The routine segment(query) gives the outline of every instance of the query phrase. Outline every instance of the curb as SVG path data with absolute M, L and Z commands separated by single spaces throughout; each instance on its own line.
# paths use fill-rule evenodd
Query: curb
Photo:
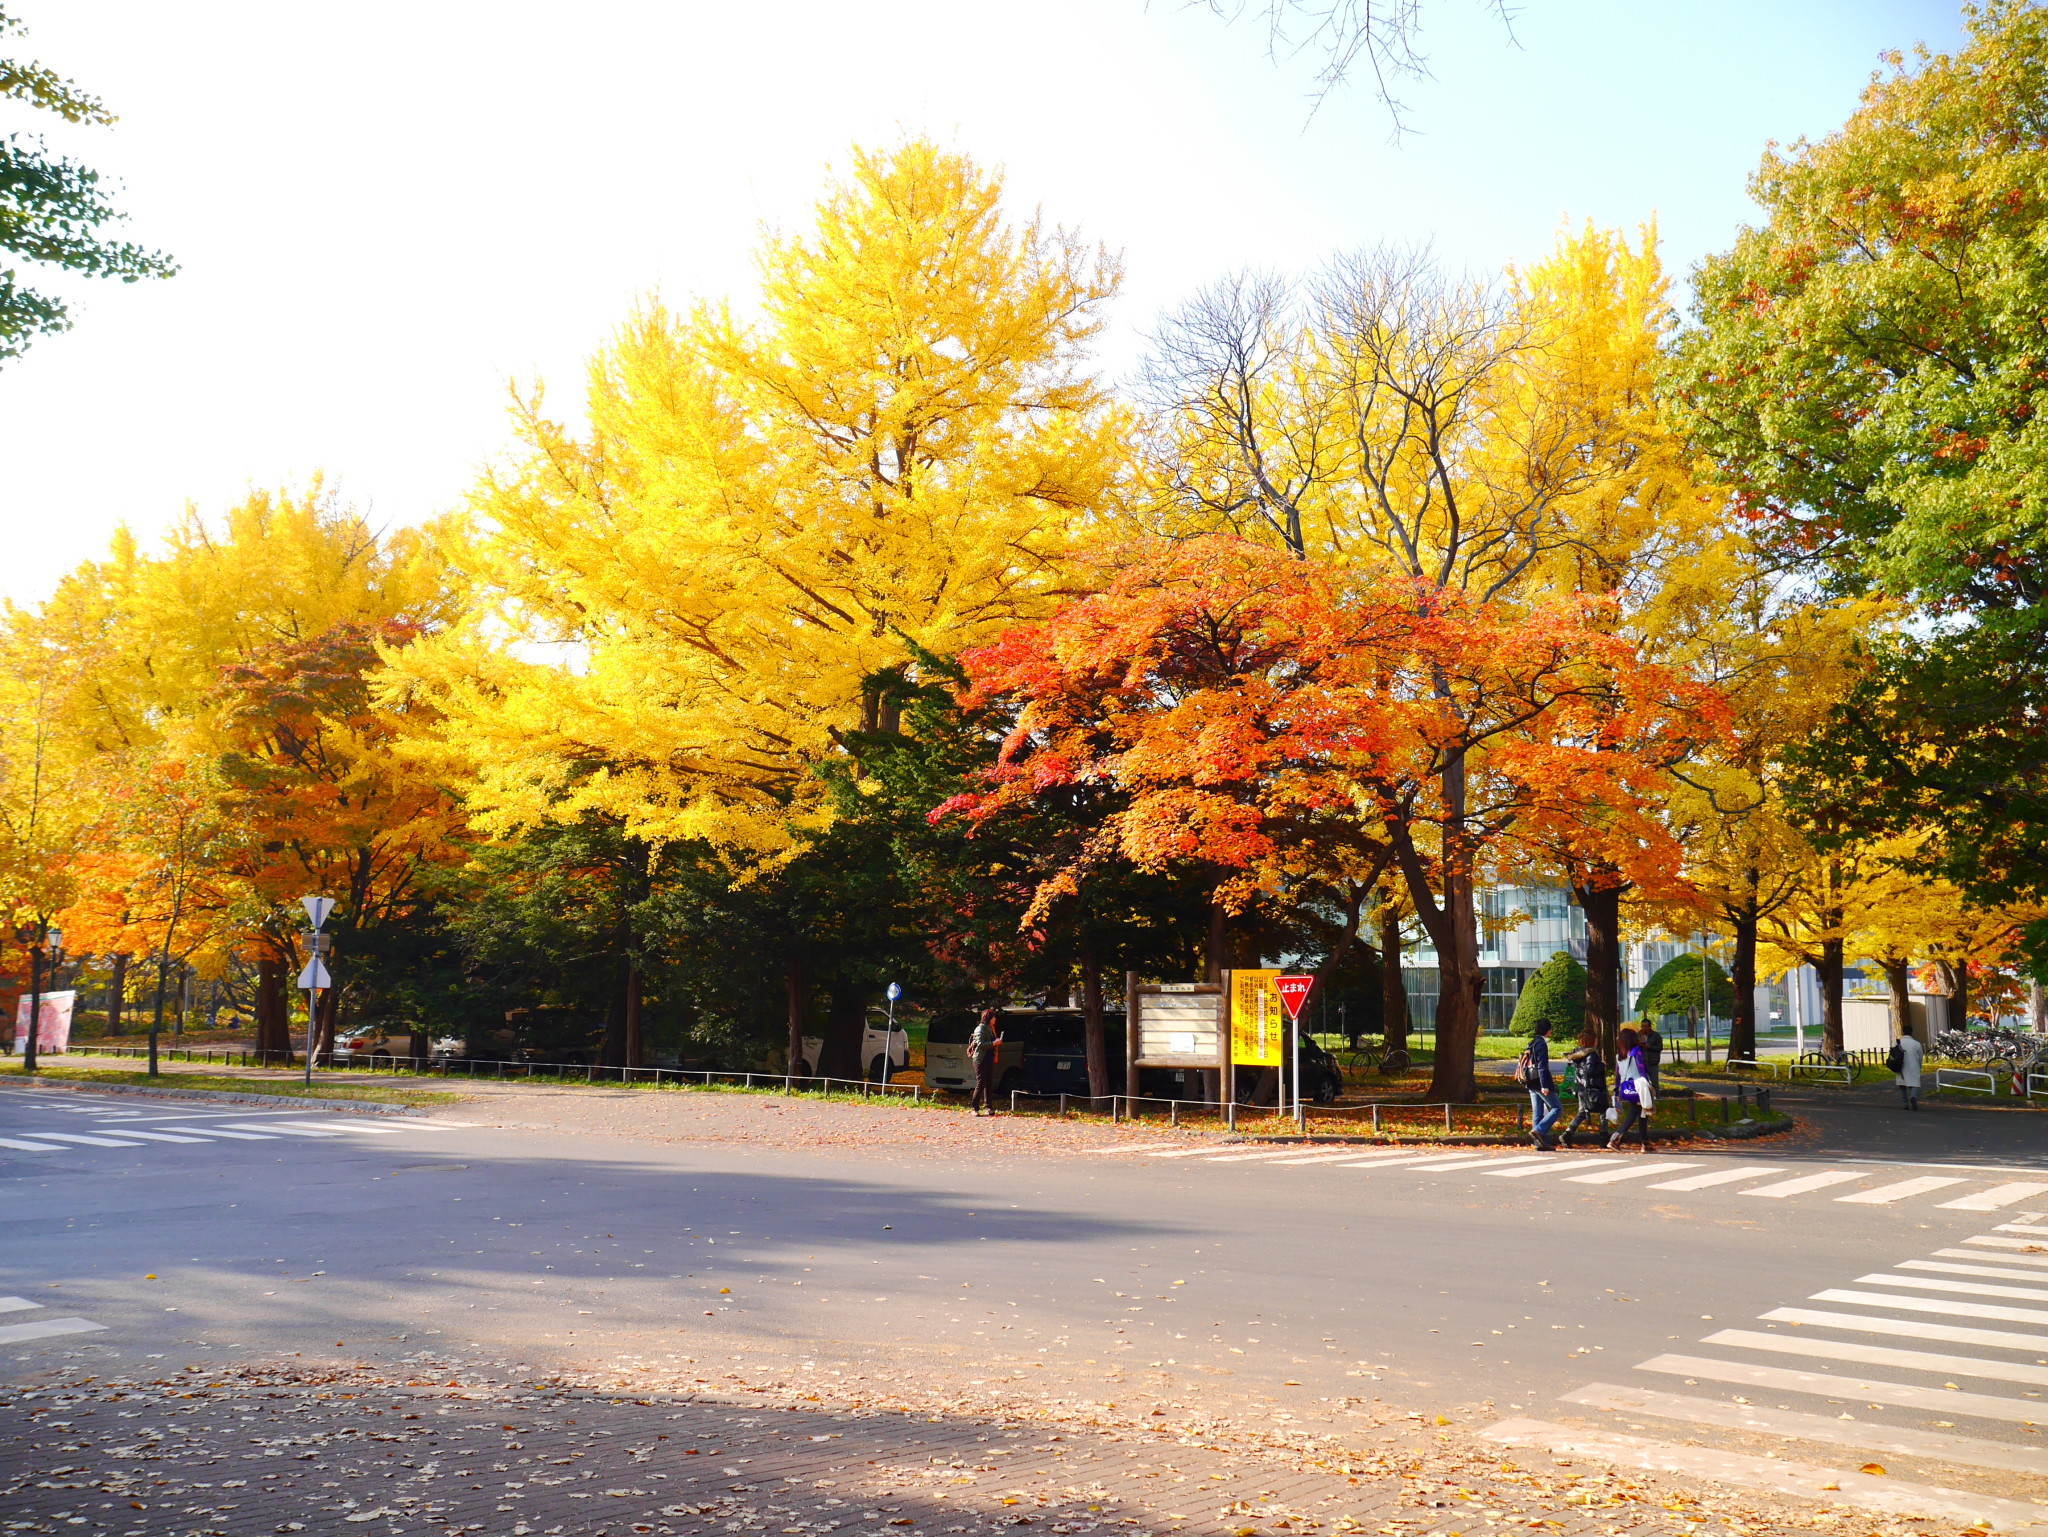
M 1215 1144 L 1220 1147 L 1257 1145 L 1299 1147 L 1325 1146 L 1402 1147 L 1527 1147 L 1530 1138 L 1525 1134 L 1513 1137 L 1472 1134 L 1458 1134 L 1429 1138 L 1364 1137 L 1314 1134 L 1302 1136 L 1252 1134 L 1221 1138 Z M 1792 1131 L 1797 1123 L 1794 1117 L 1778 1123 L 1735 1122 L 1725 1126 L 1717 1125 L 1653 1127 L 1653 1132 L 1664 1140 L 1748 1140 Z
M 24 1086 L 23 1092 L 62 1091 L 135 1095 L 140 1097 L 195 1100 L 263 1106 L 293 1105 L 298 1106 L 332 1107 L 360 1114 L 413 1116 L 423 1113 L 416 1107 L 387 1105 L 374 1102 L 301 1096 L 267 1095 L 135 1085 L 90 1084 L 56 1080 L 44 1080 L 31 1086 Z

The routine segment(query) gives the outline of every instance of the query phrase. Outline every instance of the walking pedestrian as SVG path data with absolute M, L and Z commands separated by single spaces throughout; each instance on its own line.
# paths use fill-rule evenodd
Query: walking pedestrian
M 1607 1144 L 1610 1149 L 1618 1149 L 1632 1128 L 1637 1129 L 1643 1153 L 1650 1152 L 1649 1117 L 1654 1108 L 1655 1092 L 1649 1080 L 1637 1031 L 1625 1027 L 1618 1035 L 1615 1081 L 1615 1095 L 1619 1116 L 1616 1127 Z
M 1917 1112 L 1924 1056 L 1924 1049 L 1916 1036 L 1909 1032 L 1903 1034 L 1893 1045 L 1886 1064 L 1895 1073 L 1904 1109 Z
M 1596 1143 L 1603 1137 L 1609 1100 L 1606 1062 L 1600 1051 L 1598 1032 L 1586 1028 L 1578 1038 L 1578 1047 L 1566 1059 L 1574 1069 L 1577 1108 L 1560 1141 L 1567 1149 L 1573 1145 L 1573 1138 L 1581 1125 L 1591 1122 Z
M 1645 1018 L 1639 1040 L 1646 1077 L 1654 1092 L 1661 1092 L 1661 1063 L 1664 1052 L 1665 1042 L 1653 1019 Z
M 1555 1148 L 1549 1134 L 1562 1113 L 1551 1066 L 1548 1037 L 1552 1027 L 1548 1020 L 1539 1019 L 1535 1024 L 1529 1045 L 1518 1062 L 1517 1077 L 1530 1094 L 1532 1113 L 1532 1143 L 1538 1150 L 1547 1151 Z
M 997 1009 L 991 1007 L 983 1010 L 969 1041 L 975 1084 L 971 1103 L 975 1114 L 994 1113 L 994 1087 L 998 1050 L 1003 1043 Z

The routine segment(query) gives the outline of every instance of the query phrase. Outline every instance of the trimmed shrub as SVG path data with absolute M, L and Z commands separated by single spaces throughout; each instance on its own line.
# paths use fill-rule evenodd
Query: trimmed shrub
M 1588 982 L 1587 970 L 1567 952 L 1558 951 L 1531 976 L 1520 993 L 1509 1029 L 1517 1035 L 1532 1035 L 1538 1019 L 1550 1020 L 1554 1039 L 1574 1039 L 1583 1025 Z
M 1700 956 L 1682 953 L 1658 969 L 1639 994 L 1634 1012 L 1639 1019 L 1654 1019 L 1666 1015 L 1699 1015 L 1703 1006 Z M 1734 991 L 1724 969 L 1709 957 L 1707 974 L 1715 1017 L 1725 1021 L 1733 1015 Z

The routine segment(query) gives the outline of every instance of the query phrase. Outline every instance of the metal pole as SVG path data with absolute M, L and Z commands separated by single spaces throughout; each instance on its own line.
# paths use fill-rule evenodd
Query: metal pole
M 317 1046 L 317 1015 L 319 992 L 317 969 L 312 975 L 312 985 L 308 990 L 309 999 L 308 1012 L 308 1034 L 305 1053 L 304 1082 L 309 1087 L 313 1080 L 313 1061 Z M 316 948 L 313 963 L 318 964 L 318 953 Z
M 31 973 L 30 1008 L 26 1039 L 22 1049 L 24 1073 L 37 1072 L 37 1043 L 42 990 L 41 967 L 47 930 L 47 924 L 41 926 L 41 935 L 30 945 Z

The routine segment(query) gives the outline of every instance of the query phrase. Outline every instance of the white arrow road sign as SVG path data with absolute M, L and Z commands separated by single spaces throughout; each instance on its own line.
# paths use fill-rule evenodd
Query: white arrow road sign
M 331 978 L 324 964 L 317 958 L 308 962 L 299 975 L 297 985 L 301 989 L 326 989 L 331 987 Z
M 301 898 L 302 905 L 307 913 L 311 926 L 317 930 L 322 926 L 334 907 L 334 899 L 323 896 L 306 896 Z

